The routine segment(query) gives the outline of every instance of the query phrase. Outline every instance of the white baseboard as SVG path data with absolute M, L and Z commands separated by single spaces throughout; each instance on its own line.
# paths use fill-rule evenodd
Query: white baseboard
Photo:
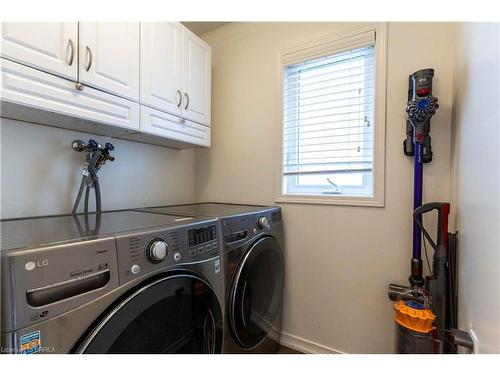
M 281 332 L 280 344 L 289 348 L 299 351 L 303 353 L 312 354 L 344 354 L 339 351 L 329 347 L 299 337 L 285 332 Z

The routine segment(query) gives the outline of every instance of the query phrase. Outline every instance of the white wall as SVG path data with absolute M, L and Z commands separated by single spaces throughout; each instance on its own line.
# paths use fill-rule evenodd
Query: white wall
M 453 97 L 454 101 L 452 138 L 453 144 L 452 152 L 454 177 L 453 204 L 456 214 L 454 218 L 459 235 L 459 318 L 460 328 L 472 331 L 477 340 L 477 353 L 500 353 L 500 174 L 500 118 L 499 114 L 500 102 L 500 53 L 499 24 L 462 23 L 457 28 L 457 47 L 454 71 L 454 84 Z
M 180 151 L 141 143 L 109 138 L 1 118 L 1 217 L 3 218 L 70 213 L 81 181 L 81 167 L 85 160 L 85 154 L 72 151 L 71 140 L 80 139 L 87 141 L 92 138 L 103 144 L 108 141 L 113 142 L 115 161 L 106 163 L 99 172 L 103 209 L 117 209 L 173 203 L 192 202 L 194 198 L 194 181 L 195 155 L 193 150 Z
M 407 283 L 411 251 L 412 161 L 402 154 L 402 142 L 405 136 L 405 106 L 407 98 L 408 75 L 421 68 L 435 67 L 435 92 L 442 106 L 432 122 L 434 161 L 425 168 L 425 200 L 449 200 L 451 83 L 454 24 L 390 23 L 388 29 L 386 172 L 386 208 L 351 207 L 292 204 L 283 204 L 287 277 L 285 294 L 284 335 L 289 345 L 314 343 L 331 350 L 354 353 L 393 352 L 393 309 L 387 298 L 387 283 L 392 282 Z M 234 23 L 202 35 L 213 48 L 212 125 L 212 149 L 196 151 L 196 197 L 198 201 L 224 201 L 228 202 L 273 204 L 274 160 L 279 146 L 274 138 L 275 128 L 282 125 L 276 122 L 276 101 L 277 57 L 280 50 L 361 26 L 351 23 Z

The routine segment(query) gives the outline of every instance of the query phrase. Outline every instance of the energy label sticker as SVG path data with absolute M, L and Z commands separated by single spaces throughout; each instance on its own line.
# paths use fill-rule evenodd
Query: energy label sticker
M 39 352 L 41 349 L 41 338 L 40 331 L 35 331 L 28 334 L 24 335 L 20 337 L 20 350 L 21 354 L 33 354 Z

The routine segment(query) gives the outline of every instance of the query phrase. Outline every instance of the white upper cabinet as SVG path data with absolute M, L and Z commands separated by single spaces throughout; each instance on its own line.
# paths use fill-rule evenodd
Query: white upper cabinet
M 210 146 L 211 100 L 211 47 L 179 22 L 137 23 L 2 23 L 0 94 L 2 108 L 12 118 L 84 131 L 93 131 L 97 134 L 108 134 L 171 147 Z
M 26 23 L 2 22 L 1 43 L 1 56 L 10 60 L 62 77 L 75 81 L 77 80 L 78 53 L 77 46 L 78 22 L 60 23 L 51 22 L 41 23 Z
M 141 23 L 141 80 L 140 99 L 141 103 L 156 109 L 168 112 L 177 115 L 182 115 L 182 95 L 181 58 L 182 53 L 181 46 L 182 42 L 181 35 L 181 24 L 177 22 L 159 22 L 157 23 Z
M 211 50 L 210 46 L 189 30 L 183 26 L 182 29 L 182 51 L 183 55 L 182 70 L 182 79 L 183 95 L 182 104 L 184 117 L 193 121 L 206 125 L 210 125 L 211 107 Z
M 210 126 L 211 84 L 211 47 L 189 30 L 177 22 L 141 23 L 141 104 L 205 125 Z
M 0 94 L 2 101 L 2 115 L 12 118 L 82 131 L 96 131 L 100 134 L 126 134 L 139 131 L 139 104 L 86 86 L 83 90 L 76 90 L 74 82 L 7 60 L 3 60 L 0 69 Z M 111 124 L 113 128 L 106 126 Z
M 88 23 L 84 22 L 79 24 L 79 81 L 84 84 L 135 101 L 139 101 L 139 23 Z

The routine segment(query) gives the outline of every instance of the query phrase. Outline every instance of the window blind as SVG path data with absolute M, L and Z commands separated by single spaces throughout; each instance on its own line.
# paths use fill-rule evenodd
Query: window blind
M 287 64 L 285 59 L 283 90 L 283 158 L 283 175 L 288 176 L 332 174 L 358 172 L 371 172 L 373 167 L 374 123 L 375 54 L 374 33 L 356 39 L 355 47 L 346 48 L 348 44 L 344 41 L 341 49 L 325 55 Z M 296 54 L 287 61 L 295 61 L 299 55 Z M 324 45 L 319 49 L 324 52 Z

